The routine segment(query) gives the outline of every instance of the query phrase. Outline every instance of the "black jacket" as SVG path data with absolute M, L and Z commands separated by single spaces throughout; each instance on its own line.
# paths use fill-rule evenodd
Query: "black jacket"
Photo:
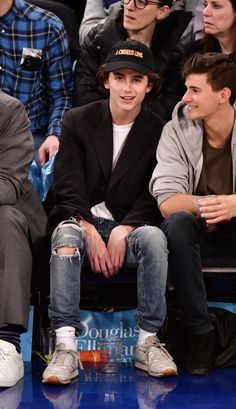
M 60 147 L 55 160 L 54 175 L 55 181 L 47 200 L 47 204 L 53 205 L 49 219 L 49 227 L 54 228 L 61 221 L 72 217 L 81 217 L 93 224 L 93 217 L 89 208 L 105 200 L 106 205 L 116 221 L 122 224 L 138 226 L 145 224 L 158 225 L 162 219 L 156 202 L 149 192 L 149 182 L 153 170 L 156 164 L 156 150 L 164 122 L 156 115 L 147 109 L 143 109 L 136 119 L 130 131 L 125 144 L 115 168 L 112 173 L 113 143 L 113 135 L 112 120 L 108 101 L 99 101 L 79 108 L 73 108 L 65 115 L 62 125 L 62 133 L 60 139 Z
M 221 53 L 222 52 L 218 40 L 216 39 L 212 36 L 210 43 L 207 48 L 207 51 L 205 48 L 207 47 L 205 47 L 203 39 L 200 39 L 190 42 L 186 48 L 184 56 L 184 61 L 193 54 L 196 53 L 213 52 L 217 52 Z
M 148 108 L 159 114 L 166 120 L 170 120 L 174 106 L 181 98 L 183 94 L 183 84 L 180 72 L 180 62 L 182 58 L 182 54 L 178 46 L 179 41 L 188 24 L 191 19 L 192 13 L 183 11 L 174 11 L 165 19 L 157 24 L 154 33 L 151 48 L 155 61 L 155 71 L 163 78 L 163 83 L 161 91 L 158 95 L 152 91 L 146 98 L 146 103 Z M 77 64 L 75 75 L 75 95 L 76 105 L 80 106 L 96 100 L 107 98 L 109 94 L 99 89 L 96 73 L 99 66 L 103 64 L 110 49 L 118 40 L 126 40 L 127 36 L 127 32 L 123 27 L 123 6 L 107 18 L 105 25 L 99 25 L 90 31 L 80 50 L 80 57 Z

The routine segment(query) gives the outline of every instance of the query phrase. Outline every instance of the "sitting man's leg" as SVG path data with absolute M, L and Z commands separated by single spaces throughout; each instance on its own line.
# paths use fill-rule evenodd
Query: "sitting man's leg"
M 162 326 L 166 316 L 166 302 L 165 297 L 167 274 L 167 262 L 168 254 L 166 238 L 161 230 L 153 226 L 144 226 L 136 229 L 131 232 L 127 239 L 126 265 L 137 265 L 137 286 L 138 300 L 137 321 L 140 328 L 138 342 L 136 348 L 135 364 L 136 368 L 146 371 L 150 375 L 155 377 L 172 376 L 177 374 L 177 368 L 172 358 L 165 348 L 161 344 L 157 334 Z
M 182 309 L 184 321 L 189 333 L 189 352 L 186 363 L 186 369 L 192 374 L 205 375 L 214 367 L 214 355 L 215 333 L 213 323 L 214 317 L 208 313 L 207 301 L 207 297 L 201 269 L 201 254 L 200 249 L 204 238 L 202 228 L 194 215 L 189 212 L 179 212 L 171 215 L 164 221 L 162 227 L 168 241 L 169 253 L 169 268 L 178 299 Z
M 81 228 L 75 223 L 69 221 L 67 222 L 62 222 L 55 230 L 52 237 L 51 256 L 51 288 L 49 314 L 52 326 L 56 332 L 56 347 L 51 362 L 45 370 L 43 374 L 43 383 L 62 384 L 67 384 L 78 375 L 78 356 L 76 351 L 75 334 L 77 329 L 80 333 L 82 328 L 80 322 L 80 310 L 79 306 L 80 300 L 80 280 L 81 266 L 86 250 L 85 240 Z
M 0 315 L 0 354 L 1 358 L 0 373 L 0 387 L 9 387 L 14 385 L 24 376 L 24 368 L 20 345 L 20 333 L 27 331 L 30 296 L 30 289 L 32 262 L 31 250 L 29 245 L 28 236 L 28 223 L 24 215 L 18 210 L 13 207 L 1 205 L 0 208 L 0 295 L 1 302 Z

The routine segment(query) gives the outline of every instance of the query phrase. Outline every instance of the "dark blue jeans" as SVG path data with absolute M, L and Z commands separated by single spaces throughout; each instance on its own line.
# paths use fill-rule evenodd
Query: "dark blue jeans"
M 202 258 L 218 256 L 221 254 L 235 253 L 236 243 L 236 222 L 234 218 L 231 222 L 220 225 L 219 229 L 214 232 L 207 232 L 203 224 L 190 212 L 183 211 L 172 214 L 164 221 L 161 227 L 167 237 L 169 252 L 169 274 L 176 290 L 176 294 L 181 306 L 184 320 L 191 333 L 200 335 L 209 332 L 213 327 L 214 317 L 208 313 L 207 302 L 207 297 L 202 272 Z

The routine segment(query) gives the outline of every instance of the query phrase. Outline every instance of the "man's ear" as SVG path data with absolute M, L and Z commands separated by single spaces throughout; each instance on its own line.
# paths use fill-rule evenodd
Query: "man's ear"
M 156 16 L 157 21 L 165 19 L 169 14 L 170 12 L 170 7 L 166 5 L 163 6 L 158 9 L 158 13 L 157 18 Z
M 221 90 L 220 91 L 220 103 L 224 103 L 228 101 L 229 101 L 231 95 L 231 91 L 230 88 L 226 87 L 225 87 Z
M 152 90 L 153 86 L 153 85 L 150 81 L 150 84 L 149 82 L 146 89 L 146 93 L 148 93 Z
M 107 78 L 105 81 L 104 79 L 104 88 L 108 90 L 110 89 L 109 82 Z

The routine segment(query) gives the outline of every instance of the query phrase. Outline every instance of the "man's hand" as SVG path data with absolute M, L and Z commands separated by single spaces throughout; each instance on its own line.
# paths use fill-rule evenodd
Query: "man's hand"
M 87 251 L 90 264 L 92 270 L 96 273 L 102 273 L 107 279 L 114 274 L 114 270 L 108 251 L 104 242 L 101 236 L 93 225 L 84 220 L 80 223 L 84 231 L 87 243 Z
M 58 137 L 54 135 L 49 135 L 51 136 L 48 136 L 39 149 L 39 161 L 41 166 L 43 166 L 47 161 L 47 160 L 51 159 L 56 150 L 58 150 L 59 146 L 59 141 Z
M 115 227 L 112 231 L 110 235 L 107 247 L 114 270 L 113 274 L 117 274 L 119 269 L 121 268 L 124 262 L 124 260 L 126 252 L 126 238 L 131 231 L 134 230 L 134 227 L 126 225 L 122 225 Z
M 210 225 L 222 222 L 227 222 L 231 220 L 231 218 L 236 216 L 236 195 L 234 194 L 232 195 L 223 195 L 204 197 L 199 200 L 198 199 L 200 216 L 206 220 L 206 223 Z

